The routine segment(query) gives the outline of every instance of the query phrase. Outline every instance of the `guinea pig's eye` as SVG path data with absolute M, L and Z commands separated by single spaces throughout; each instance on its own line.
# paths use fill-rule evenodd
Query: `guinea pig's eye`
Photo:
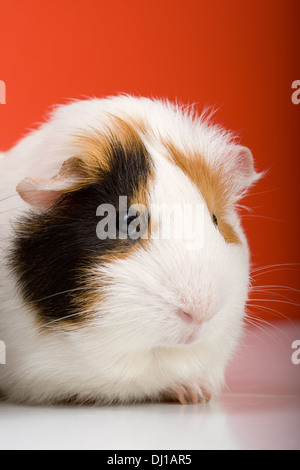
M 117 228 L 119 233 L 124 235 L 125 234 L 126 234 L 130 237 L 132 230 L 133 225 L 132 222 L 136 219 L 137 215 L 131 215 L 127 213 L 120 213 L 118 214 L 117 215 Z
M 212 219 L 215 226 L 217 227 L 218 225 L 218 220 L 215 214 L 213 212 L 212 217 Z
M 120 239 L 129 238 L 133 240 L 137 240 L 143 236 L 146 232 L 148 228 L 148 217 L 146 213 L 133 211 L 133 213 L 121 212 L 117 213 L 117 229 L 119 233 Z

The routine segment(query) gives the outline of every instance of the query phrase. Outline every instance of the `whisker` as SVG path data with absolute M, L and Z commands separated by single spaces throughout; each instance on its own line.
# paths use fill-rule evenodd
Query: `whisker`
M 257 323 L 258 323 L 263 327 L 261 328 L 265 328 L 265 332 L 270 331 L 272 328 L 275 337 L 278 341 L 279 335 L 275 335 L 275 332 L 277 332 L 285 338 L 289 340 L 290 338 L 286 331 L 282 329 L 278 326 L 272 323 L 258 317 L 256 313 L 252 311 L 249 311 L 247 315 L 251 320 L 253 323 L 253 325 Z M 293 324 L 292 320 L 290 324 Z
M 256 218 L 269 220 L 275 222 L 284 222 L 284 220 L 280 219 L 276 219 L 271 217 L 257 214 L 247 214 L 239 216 L 243 219 L 248 218 Z
M 253 304 L 249 307 L 259 309 L 266 312 L 270 313 L 270 312 L 275 316 L 281 319 L 283 318 L 286 320 L 287 320 L 292 323 L 292 320 L 281 312 L 272 308 L 264 306 Z
M 291 298 L 287 297 L 287 296 L 273 290 L 269 289 L 264 289 L 254 288 L 250 290 L 250 295 L 249 299 L 255 299 L 255 297 L 252 297 L 251 294 L 267 294 L 272 295 L 274 296 L 272 300 L 275 302 L 279 299 L 277 298 L 288 300 L 286 301 L 291 301 Z M 291 288 L 289 291 L 295 293 L 293 292 L 297 293 L 300 292 L 296 289 L 292 290 Z M 284 292 L 286 292 L 287 289 L 278 289 Z
M 14 210 L 19 210 L 24 209 L 24 206 L 19 206 L 17 207 L 8 209 L 8 210 L 0 212 L 0 216 L 1 215 Z
M 81 315 L 89 313 L 93 313 L 94 311 L 93 309 L 89 309 L 89 310 L 77 312 L 77 313 L 65 316 L 66 317 L 61 317 L 51 321 L 43 325 L 42 324 L 42 328 L 47 327 L 50 325 L 61 322 L 61 321 L 66 320 L 70 318 L 73 318 L 77 316 L 81 316 Z
M 268 352 L 272 354 L 272 350 L 269 343 L 265 341 L 264 340 L 261 336 L 257 335 L 254 334 L 254 332 L 247 329 L 247 332 L 252 333 L 252 337 L 253 335 L 257 341 L 258 338 L 264 345 L 268 351 Z M 254 328 L 261 332 L 266 333 L 265 329 L 261 327 L 252 321 L 248 319 L 246 322 L 247 323 Z M 274 337 L 272 336 L 271 337 L 273 341 L 274 339 Z M 267 336 L 271 336 L 270 335 L 267 334 Z
M 257 285 L 259 286 L 255 286 L 251 287 L 251 290 L 257 290 L 262 288 L 262 291 L 265 287 L 267 291 L 268 290 L 272 288 L 274 288 L 278 290 L 288 290 L 294 292 L 300 292 L 300 290 L 293 287 L 282 285 Z
M 33 301 L 29 302 L 30 304 L 35 303 L 42 302 L 49 299 L 54 298 L 58 296 L 66 294 L 81 291 L 85 291 L 92 290 L 95 288 L 93 287 L 84 287 L 80 288 L 76 288 L 59 292 L 43 298 Z
M 279 263 L 275 264 L 272 264 L 251 269 L 251 274 L 263 271 L 267 269 L 277 268 L 280 269 L 287 269 L 291 267 L 300 266 L 300 263 Z
M 272 268 L 274 269 L 271 269 L 264 271 L 252 274 L 251 275 L 252 282 L 256 282 L 257 278 L 260 276 L 265 276 L 265 275 L 277 272 L 283 271 L 285 269 L 276 268 Z M 299 271 L 299 268 L 293 267 L 288 268 L 289 271 Z M 286 268 L 285 268 L 286 270 L 288 269 Z
M 5 197 L 1 199 L 0 198 L 0 202 L 2 202 L 17 196 L 19 196 L 19 194 L 17 193 L 15 194 L 14 194 L 10 196 Z
M 245 210 L 248 212 L 249 212 L 253 213 L 254 211 L 252 210 L 254 209 L 247 206 L 245 206 L 241 204 L 236 204 L 236 207 L 240 209 Z
M 273 340 L 275 339 L 274 332 L 271 333 L 267 328 L 265 325 L 263 325 L 257 324 L 259 323 L 253 320 L 255 319 L 247 318 L 246 321 L 248 324 L 255 328 L 259 331 L 264 333 L 265 335 L 269 337 Z
M 290 300 L 289 301 L 277 299 L 270 299 L 256 298 L 252 298 L 254 299 L 249 298 L 248 301 L 248 302 L 255 301 L 266 302 L 281 303 L 298 307 L 300 306 L 299 304 Z
M 136 319 L 125 319 L 127 320 L 122 320 L 106 322 L 104 321 L 101 326 L 105 327 L 118 326 L 128 325 L 132 324 L 136 324 Z
M 246 198 L 258 195 L 267 194 L 273 192 L 279 191 L 279 190 L 283 189 L 282 187 L 280 188 L 275 188 L 263 191 L 257 192 L 250 192 L 249 194 L 245 194 L 244 199 L 246 199 Z
M 272 328 L 280 332 L 280 333 L 284 333 L 284 332 L 281 328 L 266 320 L 259 317 L 256 312 L 251 311 L 248 315 L 249 317 L 263 325 L 267 327 L 265 328 Z M 285 332 L 285 336 L 288 337 L 288 336 Z

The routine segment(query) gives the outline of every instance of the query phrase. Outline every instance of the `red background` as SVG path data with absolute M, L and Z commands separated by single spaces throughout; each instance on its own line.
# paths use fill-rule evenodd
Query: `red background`
M 186 103 L 196 103 L 200 111 L 204 105 L 214 105 L 219 108 L 214 120 L 239 133 L 242 143 L 250 147 L 254 154 L 258 170 L 269 169 L 268 175 L 243 202 L 254 209 L 254 215 L 249 217 L 245 211 L 244 225 L 250 241 L 253 263 L 257 266 L 284 263 L 295 263 L 299 261 L 298 236 L 298 203 L 300 106 L 291 103 L 292 82 L 300 78 L 300 26 L 300 0 L 204 0 L 57 0 L 40 2 L 35 0 L 1 0 L 0 9 L 1 24 L 0 39 L 0 79 L 7 83 L 7 105 L 0 105 L 0 150 L 8 149 L 30 128 L 43 117 L 50 105 L 63 102 L 68 98 L 79 98 L 89 96 L 103 96 L 120 92 L 173 99 Z M 268 320 L 287 317 L 294 318 L 299 317 L 299 310 L 296 306 L 279 302 L 283 297 L 261 293 L 255 296 L 270 300 L 276 298 L 276 302 L 255 302 L 255 304 L 277 310 L 255 310 L 257 315 Z M 256 277 L 256 284 L 289 286 L 295 288 L 299 285 L 299 267 L 291 266 Z M 294 301 L 300 300 L 296 292 L 276 291 Z

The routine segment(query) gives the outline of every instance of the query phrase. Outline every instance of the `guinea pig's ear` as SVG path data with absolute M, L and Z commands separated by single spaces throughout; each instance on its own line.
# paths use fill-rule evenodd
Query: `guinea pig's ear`
M 261 178 L 262 174 L 256 172 L 254 168 L 254 163 L 253 156 L 250 150 L 246 147 L 240 145 L 236 145 L 231 147 L 228 155 L 226 159 L 225 168 L 225 172 L 230 179 L 232 186 L 232 188 L 236 196 L 242 196 L 247 190 L 251 185 Z
M 85 177 L 84 166 L 83 161 L 78 157 L 73 157 L 64 162 L 58 175 L 50 179 L 35 177 L 24 178 L 17 187 L 17 192 L 24 201 L 37 209 L 46 210 L 53 206 L 62 195 L 68 192 L 75 191 L 80 188 Z

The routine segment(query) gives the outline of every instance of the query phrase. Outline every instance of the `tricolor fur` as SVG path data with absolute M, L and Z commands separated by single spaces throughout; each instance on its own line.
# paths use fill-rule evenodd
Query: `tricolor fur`
M 143 401 L 188 395 L 203 397 L 219 393 L 223 383 L 225 368 L 240 337 L 249 282 L 249 251 L 236 209 L 235 204 L 258 178 L 250 151 L 236 144 L 231 134 L 212 124 L 205 118 L 165 101 L 121 96 L 107 99 L 80 101 L 56 108 L 46 124 L 23 139 L 0 160 L 0 246 L 2 255 L 0 285 L 0 338 L 7 345 L 7 366 L 0 366 L 0 390 L 8 399 L 33 403 L 54 403 L 72 400 L 102 403 Z M 129 205 L 139 203 L 150 209 L 148 239 L 138 240 L 98 240 L 96 209 L 101 204 L 111 204 L 120 212 L 119 196 L 127 196 Z M 186 240 L 175 239 L 163 240 L 155 236 L 168 218 L 168 209 L 173 203 L 195 205 L 204 204 L 204 247 L 200 250 L 186 250 Z

